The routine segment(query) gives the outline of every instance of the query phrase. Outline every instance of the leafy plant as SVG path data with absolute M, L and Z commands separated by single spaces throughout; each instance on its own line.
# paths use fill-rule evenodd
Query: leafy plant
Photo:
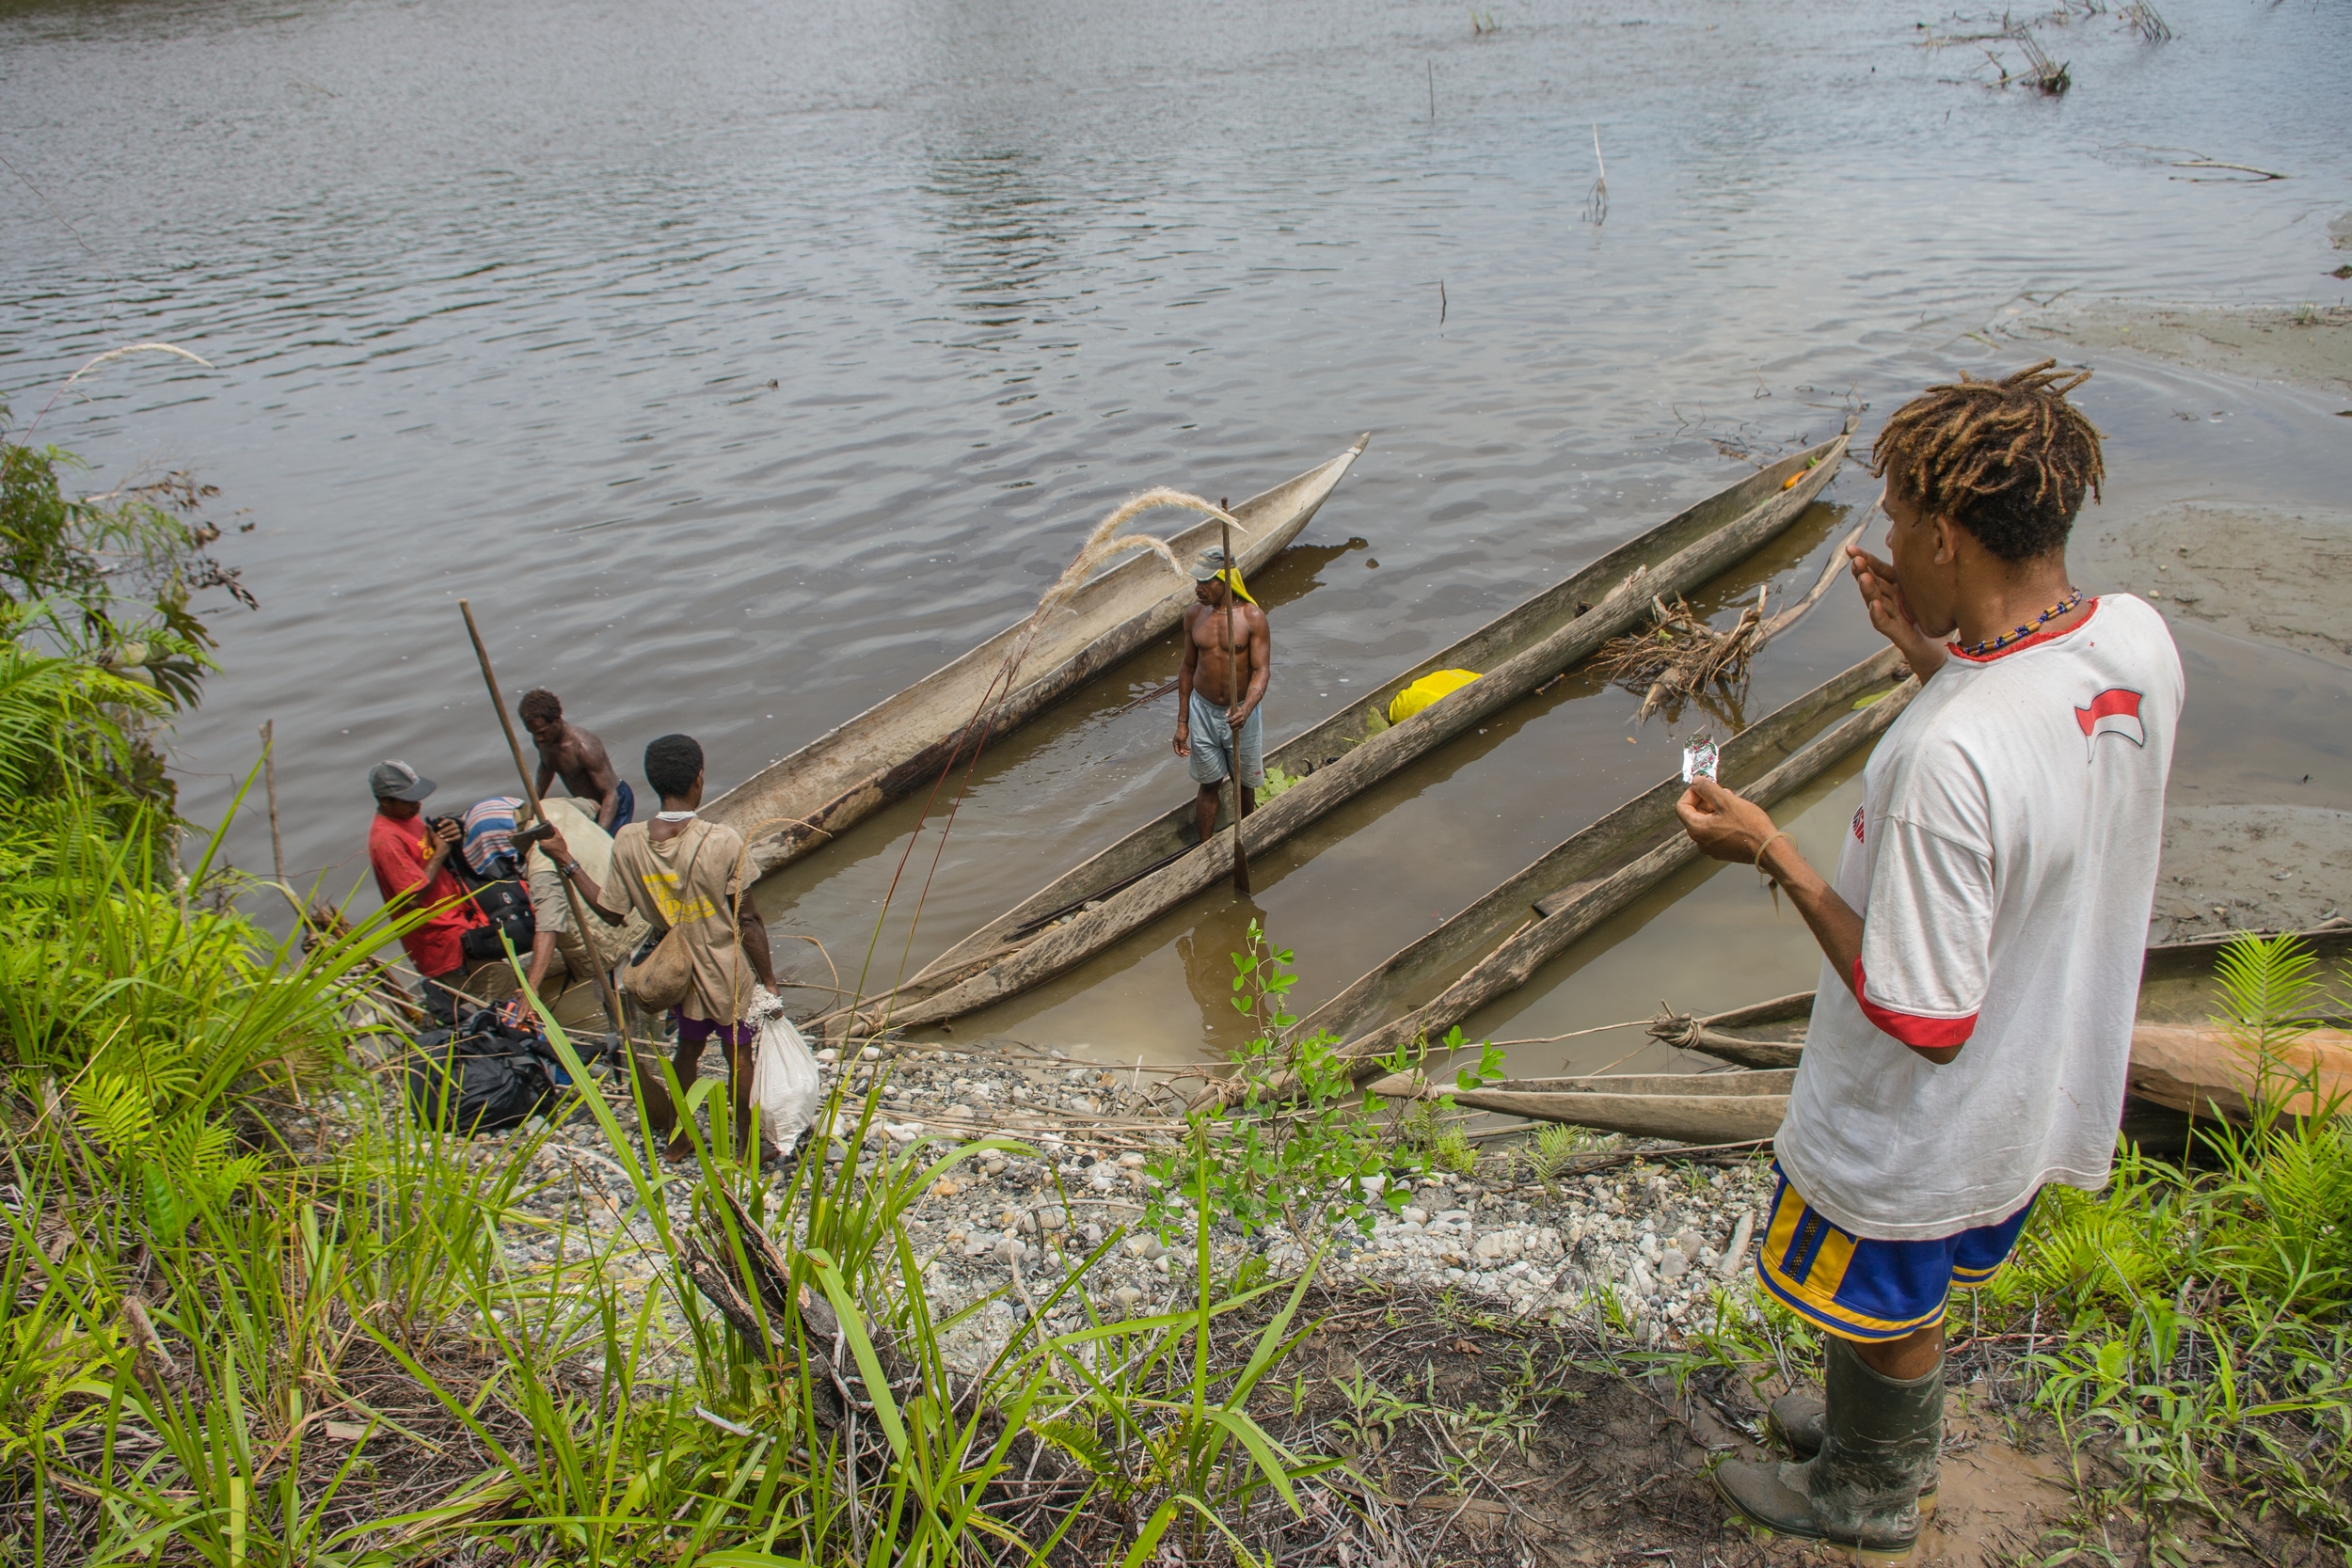
M 196 706 L 215 642 L 195 597 L 216 588 L 249 609 L 257 602 L 235 570 L 209 553 L 222 532 L 197 515 L 216 490 L 180 471 L 102 494 L 69 495 L 63 477 L 83 466 L 72 453 L 0 435 L 0 637 L 16 658 L 0 672 L 0 745 L 13 745 L 16 688 L 28 679 L 49 683 L 74 698 L 72 721 L 52 731 L 53 751 L 40 766 L 49 784 L 94 772 L 135 796 L 168 804 L 174 789 L 149 730 L 161 714 Z
M 1277 765 L 1268 765 L 1264 770 L 1264 779 L 1255 789 L 1255 803 L 1263 806 L 1302 781 L 1300 776 L 1289 773 Z
M 1340 1054 L 1338 1038 L 1325 1031 L 1297 1037 L 1286 997 L 1296 982 L 1292 951 L 1273 948 L 1254 920 L 1247 931 L 1248 949 L 1235 955 L 1232 1006 L 1258 1027 L 1256 1037 L 1238 1053 L 1230 1102 L 1213 1113 L 1196 1113 L 1186 1141 L 1146 1167 L 1159 1183 L 1147 1204 L 1145 1223 L 1166 1239 L 1182 1221 L 1182 1191 L 1190 1186 L 1201 1192 L 1200 1224 L 1213 1215 L 1252 1236 L 1279 1220 L 1301 1247 L 1311 1249 L 1328 1227 L 1349 1226 L 1369 1236 L 1377 1212 L 1402 1208 L 1407 1183 L 1390 1177 L 1426 1173 L 1426 1156 L 1397 1146 L 1383 1119 L 1379 1097 L 1355 1086 L 1364 1059 Z M 1405 1071 L 1410 1058 L 1404 1052 L 1376 1065 L 1391 1072 Z
M 1249 1398 L 1275 1373 L 1313 1326 L 1293 1326 L 1316 1269 L 1312 1261 L 1257 1335 L 1240 1367 L 1222 1366 L 1214 1342 L 1216 1319 L 1245 1307 L 1274 1287 L 1260 1285 L 1216 1297 L 1209 1227 L 1194 1230 L 1194 1300 L 1188 1309 L 1091 1327 L 1055 1342 L 1056 1360 L 1085 1391 L 1073 1429 L 1061 1439 L 1119 1498 L 1157 1499 L 1123 1562 L 1131 1568 L 1153 1561 L 1164 1535 L 1178 1527 L 1188 1561 L 1200 1561 L 1217 1538 L 1245 1564 L 1253 1560 L 1236 1532 L 1256 1498 L 1271 1490 L 1294 1513 L 1304 1514 L 1295 1483 L 1337 1465 L 1337 1460 L 1300 1457 L 1272 1438 L 1248 1411 Z M 1214 1191 L 1210 1167 L 1204 1162 L 1193 1167 L 1193 1200 L 1205 1213 Z
M 1475 1169 L 1479 1152 L 1461 1126 L 1454 1091 L 1470 1091 L 1502 1078 L 1503 1053 L 1489 1041 L 1480 1043 L 1477 1062 L 1455 1069 L 1452 1090 L 1426 1094 L 1400 1112 L 1391 1126 L 1401 1146 L 1418 1152 L 1430 1168 L 1464 1175 Z M 1458 1025 L 1451 1028 L 1437 1049 L 1450 1056 L 1457 1056 L 1470 1048 Z
M 1541 1181 L 1550 1181 L 1565 1171 L 1578 1155 L 1589 1148 L 1589 1136 L 1574 1127 L 1560 1123 L 1545 1123 L 1538 1126 L 1531 1139 L 1518 1150 L 1518 1160 L 1523 1170 L 1533 1179 Z
M 215 639 L 189 603 L 197 593 L 221 588 L 249 609 L 257 603 L 235 571 L 219 563 L 208 552 L 222 531 L 196 515 L 218 491 L 181 471 L 103 494 L 68 495 L 62 475 L 84 466 L 69 451 L 0 438 L 0 600 L 13 635 L 38 633 L 64 657 L 113 669 L 125 680 L 160 691 L 175 708 L 195 705 Z
M 2093 1196 L 2058 1188 L 2042 1195 L 2014 1263 L 1992 1292 L 2014 1313 L 2055 1307 L 2061 1331 L 2032 1359 L 2041 1378 L 2035 1402 L 2067 1431 L 2106 1435 L 2150 1509 L 2189 1508 L 2233 1530 L 2243 1508 L 2280 1508 L 2340 1549 L 2352 1541 L 2352 1382 L 2343 1372 L 2351 1345 L 2352 1257 L 2344 1230 L 2352 1209 L 2352 1131 L 2312 1072 L 2293 1070 L 2294 1048 L 2328 1002 L 2310 950 L 2290 937 L 2238 939 L 2219 956 L 2220 1023 L 2248 1062 L 2253 1113 L 2247 1126 L 2204 1125 L 2199 1136 L 2221 1166 L 2217 1178 L 2151 1160 L 2125 1147 L 2107 1190 Z

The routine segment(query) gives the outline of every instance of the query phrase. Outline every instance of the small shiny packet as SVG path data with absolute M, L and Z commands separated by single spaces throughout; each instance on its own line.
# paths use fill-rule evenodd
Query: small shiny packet
M 1681 775 L 1686 785 L 1701 776 L 1712 782 L 1718 779 L 1719 749 L 1711 740 L 1701 738 L 1688 745 L 1683 751 Z

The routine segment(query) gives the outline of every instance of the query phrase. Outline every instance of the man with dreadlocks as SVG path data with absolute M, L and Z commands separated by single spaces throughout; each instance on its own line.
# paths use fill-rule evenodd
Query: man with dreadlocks
M 2169 633 L 2151 607 L 2126 594 L 2089 599 L 2071 584 L 2064 546 L 2086 493 L 2097 497 L 2103 473 L 2098 433 L 2066 397 L 2089 373 L 2063 376 L 2048 361 L 2003 379 L 1933 387 L 1891 417 L 1872 451 L 1890 526 L 1887 561 L 1855 550 L 1851 562 L 1873 624 L 1900 649 L 1925 685 L 1873 753 L 1833 881 L 1817 873 L 1761 809 L 1700 779 L 1677 806 L 1688 833 L 1712 858 L 1753 863 L 1789 893 L 1827 958 L 1776 1154 L 1781 1180 L 1756 1260 L 1766 1289 L 1825 1333 L 1824 1395 L 1776 1401 L 1773 1419 L 1804 1463 L 1724 1463 L 1717 1483 L 1741 1513 L 1771 1529 L 1874 1551 L 1908 1551 L 1937 1485 L 1943 1409 L 1943 1321 L 1950 1287 L 1982 1285 L 2008 1257 L 2042 1185 L 2103 1186 L 2119 1122 L 2183 676 Z

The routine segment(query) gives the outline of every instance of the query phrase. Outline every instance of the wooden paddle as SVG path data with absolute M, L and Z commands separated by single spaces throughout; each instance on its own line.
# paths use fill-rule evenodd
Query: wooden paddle
M 460 599 L 460 608 L 491 700 L 512 756 L 532 817 L 536 821 L 546 820 L 532 773 L 525 762 L 486 649 L 467 599 Z M 628 1041 L 620 996 L 610 972 L 598 964 L 596 976 L 613 1037 L 633 1053 L 633 1042 Z M 567 876 L 558 879 L 563 883 L 580 946 L 594 961 L 595 954 L 589 914 L 582 898 Z
M 1233 892 L 1246 899 L 1252 895 L 1246 848 L 1242 836 L 1242 784 L 1239 777 L 1240 745 L 1238 728 L 1229 721 L 1237 675 L 1237 648 L 1232 617 L 1237 607 L 1239 576 L 1232 550 L 1230 523 L 1219 523 L 1228 598 L 1220 612 L 1224 619 L 1228 654 L 1229 736 L 1229 775 L 1232 783 L 1233 843 Z

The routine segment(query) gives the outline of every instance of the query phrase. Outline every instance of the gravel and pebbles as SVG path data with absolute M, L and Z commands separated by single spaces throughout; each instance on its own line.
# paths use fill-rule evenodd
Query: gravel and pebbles
M 986 1362 L 1022 1319 L 1107 1238 L 1118 1239 L 1081 1286 L 1098 1314 L 1162 1312 L 1188 1298 L 1196 1267 L 1192 1226 L 1181 1218 L 1163 1238 L 1144 1228 L 1149 1151 L 1177 1125 L 1145 1075 L 1072 1060 L 986 1052 L 903 1051 L 888 1056 L 871 1048 L 851 1054 L 846 1102 L 854 1109 L 875 1073 L 886 1075 L 877 1142 L 901 1159 L 919 1147 L 926 1163 L 983 1135 L 1025 1144 L 1034 1153 L 994 1149 L 964 1162 L 928 1187 L 903 1221 L 937 1313 L 988 1302 L 946 1338 L 949 1358 L 968 1369 Z M 1752 1240 L 1772 1196 L 1769 1166 L 1752 1158 L 1713 1164 L 1659 1162 L 1606 1139 L 1583 1162 L 1603 1167 L 1536 1180 L 1516 1143 L 1492 1147 L 1470 1170 L 1419 1181 L 1400 1211 L 1378 1221 L 1368 1238 L 1346 1227 L 1334 1235 L 1327 1274 L 1454 1294 L 1463 1307 L 1560 1323 L 1602 1311 L 1610 1295 L 1637 1343 L 1670 1344 L 1712 1320 L 1718 1290 L 1745 1300 Z M 668 1267 L 632 1185 L 594 1119 L 582 1113 L 545 1140 L 505 1241 L 510 1259 L 524 1272 L 609 1245 L 625 1226 L 636 1243 L 612 1247 L 607 1274 L 635 1297 Z M 1232 1226 L 1211 1226 L 1217 1274 L 1228 1277 L 1254 1246 L 1279 1275 L 1303 1262 L 1302 1250 L 1279 1228 L 1245 1241 Z M 694 1183 L 691 1167 L 665 1185 L 674 1221 L 686 1221 Z M 1073 1329 L 1085 1321 L 1073 1291 L 1048 1316 L 1049 1325 Z M 518 1133 L 480 1138 L 477 1158 L 497 1161 Z M 607 1085 L 625 1131 L 634 1132 L 633 1113 L 617 1084 Z M 829 1089 L 845 1069 L 828 1051 L 819 1054 Z M 705 1056 L 705 1077 L 724 1072 L 715 1052 Z M 820 1148 L 831 1163 L 847 1153 L 837 1139 Z

